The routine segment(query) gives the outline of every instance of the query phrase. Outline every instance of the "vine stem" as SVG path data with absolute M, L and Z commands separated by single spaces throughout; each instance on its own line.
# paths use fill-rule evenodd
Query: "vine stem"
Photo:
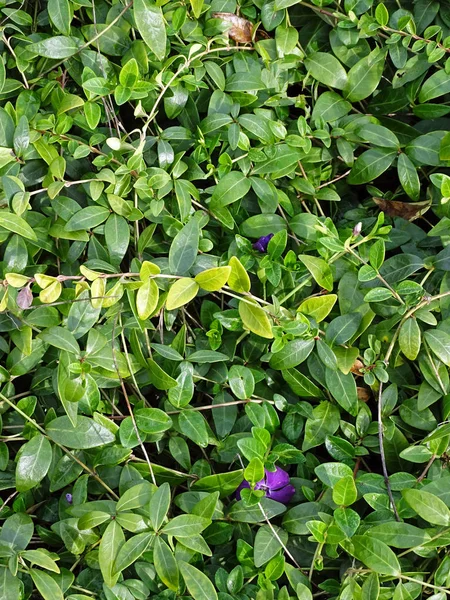
M 70 458 L 76 462 L 94 478 L 111 496 L 117 500 L 119 499 L 118 495 L 89 467 L 79 459 L 73 455 L 71 451 L 61 444 L 50 438 L 43 427 L 41 427 L 38 423 L 10 401 L 7 397 L 0 393 L 0 399 L 8 405 L 30 423 L 43 435 L 63 450 Z
M 383 474 L 386 487 L 389 498 L 396 521 L 400 521 L 392 491 L 389 478 L 386 461 L 384 447 L 384 430 L 382 420 L 382 399 L 383 383 L 380 381 L 378 396 L 378 432 L 380 451 Z
M 86 43 L 79 47 L 75 53 L 69 57 L 58 62 L 44 72 L 40 73 L 38 78 L 36 82 L 49 73 L 53 71 L 69 59 L 72 58 L 87 48 L 94 43 L 114 26 L 131 7 L 133 4 L 133 0 L 131 0 L 113 20 L 101 31 L 90 40 L 89 39 Z
M 193 61 L 198 60 L 210 54 L 225 51 L 238 51 L 242 50 L 245 51 L 254 50 L 253 47 L 247 46 L 228 46 L 217 48 L 209 48 L 199 54 L 194 54 L 191 58 L 187 58 L 181 55 L 180 56 L 185 59 L 182 64 L 162 88 L 142 128 L 141 137 L 141 144 L 145 139 L 147 130 L 150 124 L 156 116 L 158 107 L 165 94 L 178 77 L 185 69 L 189 68 Z

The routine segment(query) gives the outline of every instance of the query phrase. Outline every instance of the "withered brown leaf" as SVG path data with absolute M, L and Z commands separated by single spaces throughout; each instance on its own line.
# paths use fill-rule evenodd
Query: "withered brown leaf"
M 363 387 L 357 387 L 357 393 L 358 399 L 366 403 L 370 400 L 371 396 L 370 389 Z
M 253 38 L 252 37 L 254 24 L 249 21 L 232 13 L 222 12 L 216 12 L 211 14 L 213 18 L 220 19 L 230 25 L 230 27 L 227 32 L 230 38 L 238 43 L 251 43 Z M 267 33 L 260 30 L 257 31 L 257 37 L 262 38 L 268 38 Z
M 431 200 L 419 202 L 405 202 L 390 200 L 374 197 L 373 196 L 373 201 L 378 205 L 381 211 L 385 212 L 388 216 L 395 217 L 400 217 L 406 220 L 412 221 L 420 217 L 428 210 L 431 205 Z

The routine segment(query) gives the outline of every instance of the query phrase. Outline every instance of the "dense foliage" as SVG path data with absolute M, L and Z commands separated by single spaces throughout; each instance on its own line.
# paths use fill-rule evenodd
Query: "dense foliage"
M 442 1 L 299 0 L 191 0 L 189 5 L 177 0 L 68 0 L 3 1 L 1 5 L 0 118 L 0 405 L 1 419 L 0 466 L 0 599 L 133 600 L 282 600 L 324 598 L 347 600 L 445 600 L 450 584 L 450 474 L 447 467 L 450 432 L 450 117 L 450 3 Z

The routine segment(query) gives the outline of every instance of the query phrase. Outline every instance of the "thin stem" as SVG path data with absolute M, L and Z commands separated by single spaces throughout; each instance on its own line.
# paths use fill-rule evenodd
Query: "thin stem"
M 385 455 L 384 446 L 384 430 L 382 420 L 382 396 L 383 384 L 384 383 L 380 382 L 378 397 L 378 431 L 380 451 L 382 466 L 383 474 L 388 494 L 392 508 L 396 521 L 400 521 L 392 491 L 390 484 Z
M 91 469 L 75 456 L 66 447 L 52 439 L 48 436 L 44 428 L 39 425 L 35 420 L 30 417 L 14 404 L 0 392 L 0 399 L 5 402 L 26 420 L 30 423 L 48 439 L 49 439 L 60 448 L 71 458 L 81 466 L 85 470 L 101 485 L 106 489 L 109 494 L 117 500 L 119 499 L 118 495 L 113 490 Z

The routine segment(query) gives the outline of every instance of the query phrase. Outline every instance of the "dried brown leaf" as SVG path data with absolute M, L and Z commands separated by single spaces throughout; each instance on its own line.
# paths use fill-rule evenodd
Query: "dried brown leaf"
M 363 367 L 364 369 L 364 364 L 358 359 L 357 358 L 349 371 L 357 375 L 362 375 L 361 370 Z
M 252 43 L 253 23 L 244 18 L 238 16 L 232 13 L 220 12 L 216 12 L 211 15 L 214 18 L 220 19 L 231 26 L 230 27 L 227 32 L 230 38 L 238 43 Z M 269 37 L 265 32 L 258 31 L 258 34 L 262 37 Z
M 357 387 L 357 393 L 358 399 L 362 401 L 367 403 L 370 399 L 371 398 L 371 394 L 369 389 L 364 387 Z
M 385 212 L 388 216 L 395 217 L 400 217 L 406 220 L 412 221 L 420 217 L 428 210 L 431 205 L 431 200 L 420 202 L 405 202 L 389 200 L 373 197 L 373 201 L 377 204 L 381 211 Z

